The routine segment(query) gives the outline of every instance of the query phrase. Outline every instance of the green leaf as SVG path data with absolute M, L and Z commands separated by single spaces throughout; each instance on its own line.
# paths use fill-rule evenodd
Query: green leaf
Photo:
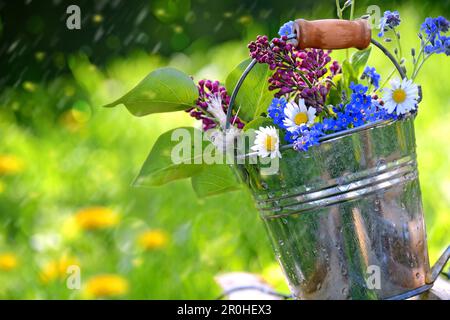
M 247 76 L 242 85 L 237 95 L 235 104 L 233 108 L 237 110 L 240 106 L 239 117 L 245 121 L 249 121 L 267 111 L 273 97 L 273 93 L 268 90 L 268 79 L 273 74 L 266 64 L 261 64 L 257 63 Z M 239 79 L 251 60 L 247 59 L 238 65 L 229 75 L 226 80 L 226 85 L 227 91 L 231 93 L 235 87 Z
M 136 116 L 142 116 L 153 113 L 180 111 L 190 108 L 198 97 L 198 91 L 192 79 L 187 75 L 173 68 L 161 68 L 152 72 L 143 79 L 138 85 L 125 95 L 114 102 L 104 107 L 114 107 L 120 104 L 124 104 L 131 113 Z
M 203 150 L 209 142 L 201 140 L 201 132 L 196 129 L 188 127 L 184 127 L 171 130 L 163 134 L 157 139 L 138 176 L 134 184 L 138 186 L 159 186 L 172 181 L 191 177 L 198 173 L 203 169 L 202 158 Z
M 270 118 L 260 116 L 249 122 L 244 126 L 243 130 L 246 131 L 250 129 L 252 129 L 256 130 L 260 128 L 261 127 L 274 126 L 273 120 Z
M 336 74 L 338 75 L 334 76 L 332 80 L 335 84 L 335 85 L 331 86 L 331 88 L 327 97 L 326 104 L 327 105 L 338 105 L 342 100 L 342 91 L 345 90 L 344 86 L 344 82 L 343 75 L 341 74 Z
M 195 192 L 199 197 L 206 197 L 240 189 L 242 185 L 237 178 L 236 174 L 234 173 L 228 165 L 222 164 L 215 164 L 213 165 L 205 165 L 203 170 L 198 174 L 192 177 L 191 180 L 192 185 Z
M 351 82 L 358 83 L 358 78 L 352 65 L 348 60 L 344 60 L 342 64 L 343 74 L 345 83 L 345 87 L 347 91 Z
M 371 52 L 371 47 L 366 48 L 368 49 L 360 50 L 356 51 L 350 58 L 350 62 L 354 71 L 354 74 L 357 78 L 362 74 L 363 70 L 367 63 Z

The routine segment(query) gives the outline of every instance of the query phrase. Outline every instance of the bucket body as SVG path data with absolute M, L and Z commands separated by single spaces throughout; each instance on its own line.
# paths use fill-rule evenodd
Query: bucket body
M 290 149 L 283 152 L 280 160 L 278 174 L 262 175 L 259 165 L 244 165 L 239 168 L 240 174 L 252 190 L 258 209 L 267 229 L 277 258 L 284 272 L 293 295 L 299 299 L 386 299 L 424 286 L 429 267 L 426 236 L 415 150 L 414 118 L 403 120 L 363 129 L 325 141 L 305 152 L 298 152 Z

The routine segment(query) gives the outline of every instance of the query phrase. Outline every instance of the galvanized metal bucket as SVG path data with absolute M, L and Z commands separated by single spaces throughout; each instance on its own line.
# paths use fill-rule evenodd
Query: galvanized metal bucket
M 252 164 L 239 166 L 241 176 L 250 187 L 274 248 L 276 256 L 287 278 L 291 290 L 295 297 L 301 299 L 384 299 L 428 289 L 426 285 L 426 278 L 430 270 L 422 205 L 416 158 L 413 118 L 374 124 L 327 137 L 325 141 L 306 152 L 298 152 L 291 149 L 283 151 L 277 174 L 263 176 L 260 166 Z

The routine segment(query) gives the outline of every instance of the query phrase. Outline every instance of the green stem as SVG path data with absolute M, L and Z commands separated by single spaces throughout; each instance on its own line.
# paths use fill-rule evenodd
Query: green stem
M 430 41 L 428 39 L 427 41 L 422 43 L 422 46 L 420 51 L 417 57 L 416 63 L 414 65 L 412 76 L 417 73 L 417 67 L 421 61 L 422 56 L 424 56 L 425 52 L 425 48 Z
M 350 13 L 350 21 L 352 21 L 354 16 L 355 1 L 357 0 L 353 0 L 351 4 Z M 347 60 L 348 58 L 349 60 L 349 49 L 346 49 Z
M 339 19 L 342 19 L 342 10 L 339 3 L 339 0 L 336 0 L 336 3 L 337 15 Z
M 396 72 L 396 68 L 394 68 L 383 83 L 375 92 L 377 92 L 383 89 L 395 73 Z
M 432 54 L 427 55 L 425 58 L 424 58 L 415 72 L 412 76 L 411 79 L 414 81 L 424 64 Z
M 353 20 L 354 14 L 354 9 L 356 0 L 353 0 L 351 4 L 350 16 L 350 20 Z
M 397 41 L 399 52 L 399 63 L 402 57 L 403 59 L 403 52 L 400 40 L 400 38 L 396 30 L 395 29 L 394 27 L 393 29 L 392 29 L 395 34 L 395 37 Z
M 336 5 L 337 15 L 340 20 L 343 20 L 343 11 L 341 7 L 340 6 L 339 0 L 336 0 Z M 346 49 L 346 57 L 349 62 L 349 49 Z
M 311 83 L 305 76 L 302 72 L 296 69 L 293 71 L 297 72 L 304 81 L 308 86 L 310 88 L 312 88 L 312 84 Z

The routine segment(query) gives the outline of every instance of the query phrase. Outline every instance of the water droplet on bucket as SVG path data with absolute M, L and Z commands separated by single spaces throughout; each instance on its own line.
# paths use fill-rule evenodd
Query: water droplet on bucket
M 338 187 L 337 187 L 339 191 L 344 192 L 349 190 L 350 186 L 351 185 L 347 184 L 345 185 L 338 185 Z
M 382 170 L 386 169 L 386 160 L 384 159 L 379 159 L 376 164 L 376 169 L 378 170 Z
M 345 178 L 341 176 L 342 177 L 338 177 L 336 180 L 336 182 L 338 185 L 342 185 L 345 184 Z
M 316 289 L 318 292 L 321 288 L 322 287 L 322 283 L 320 281 L 317 285 Z

